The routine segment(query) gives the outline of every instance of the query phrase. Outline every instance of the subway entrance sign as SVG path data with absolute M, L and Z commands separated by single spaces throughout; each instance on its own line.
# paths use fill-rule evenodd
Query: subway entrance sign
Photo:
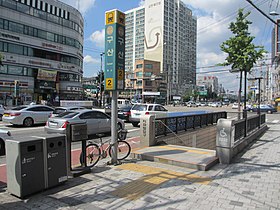
M 125 86 L 125 28 L 125 14 L 117 10 L 112 10 L 105 13 L 105 53 L 105 68 L 104 72 L 105 82 L 105 90 L 124 90 Z

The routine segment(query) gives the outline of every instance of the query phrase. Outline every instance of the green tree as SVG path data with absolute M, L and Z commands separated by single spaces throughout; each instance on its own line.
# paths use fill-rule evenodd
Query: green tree
M 253 41 L 255 37 L 250 35 L 249 25 L 253 23 L 246 18 L 250 15 L 250 12 L 243 14 L 243 9 L 239 9 L 237 17 L 235 22 L 230 22 L 229 28 L 234 35 L 221 44 L 220 47 L 222 51 L 228 54 L 227 58 L 226 58 L 224 63 L 219 65 L 227 66 L 231 65 L 231 69 L 234 71 L 240 71 L 240 83 L 238 99 L 240 103 L 241 96 L 242 82 L 242 72 L 244 72 L 245 76 L 244 94 L 246 95 L 246 78 L 247 72 L 250 72 L 257 60 L 262 59 L 264 55 L 265 51 L 263 46 L 258 46 L 254 45 Z M 240 112 L 240 107 L 239 110 Z
M 0 65 L 3 66 L 2 59 L 3 61 L 3 56 L 0 52 Z

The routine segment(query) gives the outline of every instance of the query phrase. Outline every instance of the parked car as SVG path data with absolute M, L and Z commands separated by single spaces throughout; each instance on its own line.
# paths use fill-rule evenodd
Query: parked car
M 233 109 L 238 109 L 238 103 L 233 103 L 232 108 Z
M 132 105 L 126 105 L 128 106 L 123 106 L 118 109 L 118 118 L 123 120 L 127 122 L 129 122 L 129 119 L 131 115 L 131 111 Z
M 274 107 L 270 105 L 260 105 L 260 110 L 261 112 L 265 112 L 271 114 L 277 112 L 277 109 Z M 258 112 L 258 106 L 255 106 L 253 107 L 248 111 L 257 112 Z
M 211 107 L 222 107 L 222 103 L 220 102 L 213 102 L 211 105 Z
M 5 110 L 4 112 L 3 119 L 2 117 L 3 122 L 7 122 L 12 124 L 15 125 L 22 125 L 28 127 L 32 126 L 35 124 L 41 124 L 46 122 L 49 117 L 50 117 L 54 110 L 54 109 L 48 106 L 44 105 L 24 105 L 26 106 L 21 106 L 15 107 L 9 110 Z
M 77 110 L 86 109 L 85 107 L 75 106 L 71 106 L 67 107 L 61 106 L 63 107 L 56 107 L 53 112 L 51 116 L 52 117 L 58 116 L 59 114 L 67 111 Z
M 3 113 L 4 115 L 5 107 L 4 106 L 0 104 L 0 120 L 2 120 L 2 119 Z
M 48 119 L 44 128 L 47 133 L 58 133 L 65 134 L 67 125 L 73 123 L 86 123 L 87 125 L 87 131 L 88 135 L 90 135 L 102 133 L 107 133 L 111 131 L 111 117 L 102 111 L 85 109 L 84 110 L 80 110 L 68 111 L 62 113 L 55 117 L 52 117 Z M 123 121 L 119 119 L 118 120 L 118 130 L 120 129 L 124 129 L 125 125 Z
M 189 107 L 197 107 L 197 104 L 195 102 L 191 101 L 187 102 L 186 101 L 186 106 Z
M 201 102 L 196 102 L 196 106 L 199 107 L 197 106 L 201 106 Z
M 8 131 L 1 129 L 0 130 L 0 156 L 6 155 L 5 154 L 5 142 L 7 138 L 11 136 L 11 133 Z
M 207 106 L 207 103 L 206 102 L 202 102 L 201 101 L 200 106 Z
M 140 117 L 146 115 L 152 114 L 156 114 L 161 112 L 165 112 L 169 111 L 165 109 L 162 105 L 158 104 L 136 104 L 132 106 L 131 110 L 131 114 L 130 121 L 134 127 L 138 126 L 138 125 L 140 121 Z

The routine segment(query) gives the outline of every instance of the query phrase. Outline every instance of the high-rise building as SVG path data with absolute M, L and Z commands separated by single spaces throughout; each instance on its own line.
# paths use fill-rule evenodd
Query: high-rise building
M 62 99 L 81 99 L 82 85 L 81 81 L 83 73 L 82 65 L 83 63 L 83 33 L 84 21 L 82 16 L 78 10 L 68 5 L 56 0 L 1 0 L 0 5 L 0 52 L 3 56 L 3 66 L 0 66 L 0 102 L 9 105 L 16 100 L 21 103 L 27 103 L 33 100 L 39 101 L 44 100 L 52 101 Z M 15 95 L 15 81 L 18 81 L 18 95 Z
M 136 60 L 143 60 L 144 58 L 144 38 L 145 8 L 143 7 L 140 7 L 133 9 L 126 12 L 126 38 L 125 65 L 126 71 L 132 73 L 134 69 Z
M 196 82 L 196 38 L 197 20 L 193 17 L 192 12 L 181 0 L 146 0 L 144 6 L 127 12 L 126 15 L 126 43 L 127 47 L 126 56 L 126 71 L 131 71 L 131 68 L 135 68 L 133 64 L 138 53 L 142 56 L 144 51 L 143 59 L 157 61 L 161 63 L 161 72 L 164 74 L 169 85 L 168 89 L 170 89 L 172 95 L 183 94 L 186 89 L 193 86 Z M 144 48 L 138 48 L 136 44 L 143 44 Z M 137 12 L 141 11 L 143 15 L 136 17 Z M 136 36 L 138 36 L 137 43 L 136 40 Z M 138 57 L 137 59 L 142 59 L 142 57 Z M 130 33 L 133 29 L 134 33 Z M 142 23 L 137 26 L 137 24 Z

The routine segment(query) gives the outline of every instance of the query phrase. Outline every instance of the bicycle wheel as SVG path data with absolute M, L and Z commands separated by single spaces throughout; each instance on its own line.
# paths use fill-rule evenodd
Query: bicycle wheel
M 92 167 L 99 161 L 101 154 L 100 148 L 98 147 L 99 146 L 93 143 L 91 143 L 86 146 L 86 166 L 88 167 Z M 80 158 L 80 163 L 83 164 L 82 152 L 81 151 Z
M 118 140 L 118 145 L 117 150 L 118 148 L 117 160 L 122 160 L 128 157 L 131 151 L 131 147 L 128 142 L 120 140 L 119 142 Z M 112 146 L 111 144 L 109 151 L 109 154 L 111 158 L 112 156 Z

